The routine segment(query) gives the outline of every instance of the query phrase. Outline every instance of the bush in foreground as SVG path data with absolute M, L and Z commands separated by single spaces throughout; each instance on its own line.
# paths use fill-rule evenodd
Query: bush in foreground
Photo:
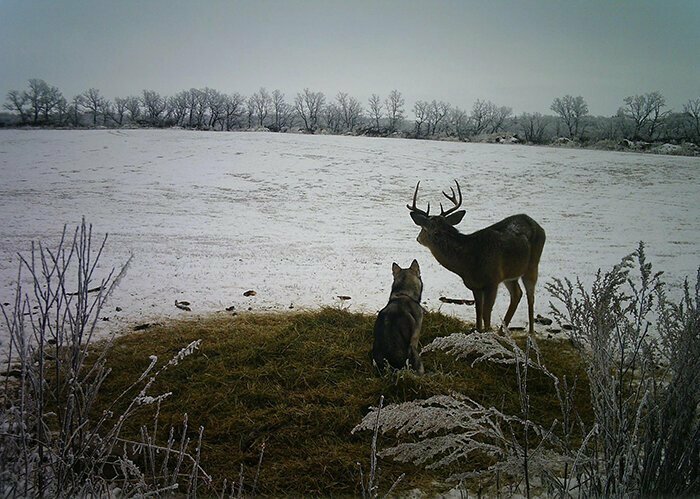
M 537 492 L 559 497 L 625 497 L 694 496 L 700 493 L 700 304 L 700 271 L 693 291 L 686 281 L 680 301 L 674 304 L 667 299 L 660 273 L 653 273 L 640 242 L 639 249 L 606 274 L 599 272 L 590 292 L 578 281 L 554 280 L 547 288 L 560 305 L 552 309 L 557 320 L 570 326 L 570 338 L 585 363 L 594 419 L 588 422 L 576 409 L 569 383 L 546 368 L 548 360 L 541 355 L 533 338 L 527 338 L 524 348 L 509 338 L 482 338 L 474 342 L 475 335 L 453 335 L 435 340 L 423 350 L 444 350 L 457 357 L 476 356 L 474 360 L 514 364 L 520 405 L 517 411 L 475 400 L 469 393 L 443 395 L 373 409 L 355 430 L 377 429 L 398 438 L 400 442 L 379 454 L 430 468 L 442 468 L 483 455 L 491 456 L 493 464 L 473 471 L 461 468 L 449 478 L 455 481 L 475 479 L 488 482 L 494 495 L 520 493 L 530 497 L 536 482 Z M 532 372 L 547 374 L 556 391 L 561 409 L 560 419 L 551 424 L 535 412 L 539 405 L 533 401 Z

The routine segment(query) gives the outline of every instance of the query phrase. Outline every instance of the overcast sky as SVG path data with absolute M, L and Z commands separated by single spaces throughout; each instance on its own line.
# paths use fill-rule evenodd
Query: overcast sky
M 373 92 L 385 97 L 394 87 L 402 92 L 409 108 L 417 100 L 443 100 L 468 110 L 477 98 L 512 107 L 515 112 L 548 112 L 553 98 L 567 94 L 584 96 L 593 115 L 613 115 L 625 96 L 660 90 L 670 107 L 679 110 L 688 99 L 700 97 L 700 0 L 471 1 L 327 0 L 246 1 L 114 0 L 0 0 L 0 91 L 3 101 L 9 89 L 25 90 L 28 78 L 40 78 L 59 88 L 68 99 L 93 86 L 108 98 L 137 94 L 148 88 L 169 96 L 183 89 L 208 86 L 223 92 L 249 95 L 261 87 L 283 90 L 289 102 L 304 86 L 330 97 L 343 90 L 365 102 Z

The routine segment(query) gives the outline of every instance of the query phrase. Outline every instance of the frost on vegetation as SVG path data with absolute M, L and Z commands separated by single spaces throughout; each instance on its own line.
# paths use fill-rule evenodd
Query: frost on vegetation
M 700 268 L 693 289 L 686 278 L 679 303 L 668 300 L 661 272 L 654 272 L 651 263 L 646 260 L 644 244 L 640 243 L 638 249 L 605 274 L 599 271 L 590 292 L 579 281 L 555 280 L 547 288 L 559 304 L 551 306 L 556 318 L 573 326 L 570 338 L 584 350 L 596 423 L 599 428 L 590 456 L 591 467 L 585 470 L 586 483 L 592 495 L 700 495 L 700 348 Z
M 487 469 L 471 473 L 455 473 L 450 479 L 457 481 L 473 477 L 491 475 L 501 473 L 505 476 L 517 476 L 521 474 L 524 449 L 513 436 L 513 431 L 521 431 L 526 427 L 542 442 L 551 437 L 551 432 L 533 423 L 514 416 L 510 416 L 492 407 L 487 408 L 470 398 L 459 394 L 435 396 L 422 400 L 388 405 L 380 412 L 374 407 L 352 431 L 372 430 L 376 424 L 381 433 L 392 433 L 402 440 L 409 440 L 379 451 L 379 456 L 403 462 L 408 462 L 431 469 L 443 468 L 458 462 L 466 463 L 474 456 L 492 458 L 495 463 Z M 566 457 L 540 445 L 528 456 L 533 466 L 540 474 L 545 470 L 551 471 L 562 467 Z
M 121 497 L 157 495 L 176 490 L 191 495 L 195 493 L 199 479 L 208 484 L 211 478 L 199 467 L 202 427 L 199 433 L 195 455 L 191 455 L 186 418 L 178 441 L 172 429 L 167 444 L 158 445 L 155 439 L 161 402 L 170 396 L 169 392 L 154 395 L 147 393 L 159 375 L 197 350 L 201 342 L 196 341 L 184 348 L 154 374 L 159 359 L 152 354 L 148 368 L 101 412 L 101 417 L 93 417 L 100 388 L 110 373 L 105 360 L 113 342 L 108 341 L 98 346 L 91 345 L 101 308 L 127 270 L 128 262 L 117 273 L 114 269 L 98 280 L 98 275 L 104 272 L 98 263 L 106 242 L 106 235 L 99 245 L 94 244 L 92 227 L 83 222 L 72 235 L 65 229 L 56 249 L 51 250 L 41 244 L 33 245 L 29 256 L 21 256 L 14 304 L 1 306 L 10 341 L 6 369 L 20 374 L 17 380 L 6 376 L 2 382 L 3 405 L 0 409 L 0 497 L 54 496 L 59 497 L 102 497 L 117 494 Z M 122 434 L 123 425 L 143 405 L 154 405 L 156 409 L 152 429 L 141 428 L 141 441 L 126 439 Z M 124 402 L 127 408 L 115 415 L 115 407 Z
M 473 358 L 470 366 L 474 367 L 477 363 L 488 362 L 511 365 L 527 361 L 530 366 L 535 367 L 547 372 L 539 357 L 539 353 L 536 348 L 536 343 L 530 339 L 530 344 L 535 350 L 536 358 L 527 358 L 522 350 L 510 336 L 499 336 L 491 332 L 473 332 L 468 334 L 460 333 L 454 333 L 448 336 L 436 338 L 421 351 L 425 352 L 442 351 L 459 359 Z
M 380 456 L 432 468 L 465 463 L 476 454 L 493 459 L 489 468 L 451 475 L 453 480 L 489 479 L 499 495 L 505 490 L 530 497 L 535 483 L 546 494 L 564 497 L 623 497 L 694 496 L 700 494 L 700 304 L 700 268 L 693 289 L 686 279 L 680 301 L 674 304 L 667 297 L 661 272 L 654 272 L 641 243 L 636 251 L 606 273 L 598 272 L 590 291 L 577 281 L 555 279 L 546 287 L 558 305 L 551 305 L 556 319 L 562 324 L 571 324 L 570 339 L 578 348 L 587 367 L 594 420 L 587 424 L 578 414 L 572 398 L 575 387 L 566 378 L 556 379 L 541 363 L 534 338 L 527 338 L 524 350 L 513 341 L 490 334 L 455 334 L 433 341 L 424 351 L 442 350 L 461 359 L 473 358 L 472 366 L 480 361 L 513 364 L 519 389 L 520 412 L 516 417 L 485 406 L 462 394 L 442 395 L 423 400 L 389 405 L 380 412 L 375 407 L 353 431 L 370 430 L 374 424 L 379 432 L 392 435 L 400 442 L 382 451 Z M 534 367 L 550 377 L 561 408 L 561 416 L 549 429 L 532 420 L 527 372 Z

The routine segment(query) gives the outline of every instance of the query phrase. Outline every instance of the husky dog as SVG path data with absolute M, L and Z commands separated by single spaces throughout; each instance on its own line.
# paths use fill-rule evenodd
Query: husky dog
M 417 347 L 423 318 L 423 310 L 420 303 L 423 286 L 418 262 L 414 259 L 410 267 L 405 270 L 395 263 L 391 264 L 394 279 L 388 304 L 379 313 L 374 326 L 374 341 L 372 353 L 373 361 L 381 374 L 384 370 L 386 361 L 392 368 L 400 369 L 408 365 L 420 374 L 424 374 L 424 370 Z

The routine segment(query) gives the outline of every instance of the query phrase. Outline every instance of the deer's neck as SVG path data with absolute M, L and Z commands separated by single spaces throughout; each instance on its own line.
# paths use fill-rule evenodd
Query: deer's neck
M 471 268 L 470 262 L 473 260 L 472 242 L 470 237 L 455 231 L 453 232 L 447 232 L 435 235 L 425 244 L 439 263 L 444 267 L 449 270 L 456 273 L 464 278 L 463 274 L 466 268 Z

